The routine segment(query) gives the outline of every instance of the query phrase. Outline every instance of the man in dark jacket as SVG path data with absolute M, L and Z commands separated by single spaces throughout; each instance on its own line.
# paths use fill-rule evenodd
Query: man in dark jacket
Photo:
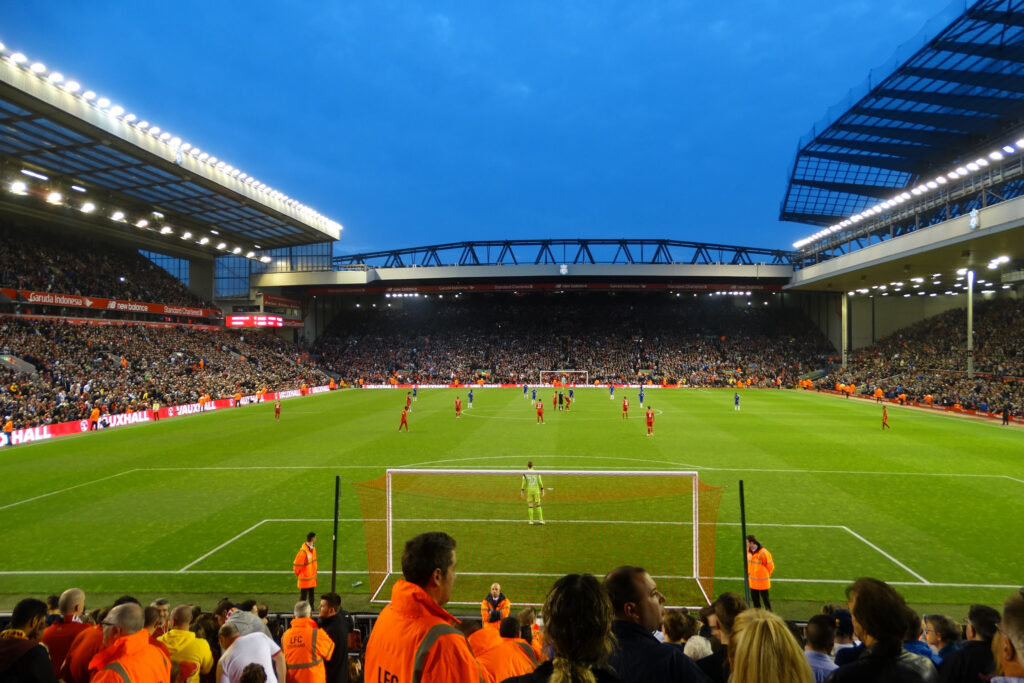
M 0 683 L 56 683 L 57 679 L 54 673 L 50 658 L 45 646 L 41 645 L 39 640 L 46 626 L 47 607 L 45 602 L 31 598 L 25 598 L 14 607 L 9 629 L 0 632 Z
M 987 679 L 995 671 L 995 662 L 992 650 L 992 642 L 997 632 L 1000 616 L 998 611 L 988 606 L 975 604 L 971 606 L 967 618 L 966 633 L 967 639 L 961 648 L 948 656 L 939 667 L 939 683 L 975 683 Z
M 349 616 L 341 607 L 341 599 L 337 593 L 330 592 L 322 595 L 319 606 L 319 626 L 331 639 L 335 645 L 332 655 L 325 662 L 326 683 L 348 683 L 348 654 Z
M 903 649 L 902 644 L 906 630 L 907 608 L 903 597 L 887 584 L 879 580 L 870 578 L 860 578 L 848 587 L 846 591 L 853 620 L 855 634 L 867 647 L 857 660 L 833 671 L 826 679 L 826 683 L 934 683 L 937 679 L 936 669 L 930 660 L 922 656 L 913 654 Z
M 642 567 L 624 566 L 611 571 L 603 580 L 616 616 L 611 628 L 619 644 L 609 663 L 624 683 L 709 683 L 709 680 L 693 662 L 677 648 L 663 645 L 652 634 L 662 627 L 664 596 L 659 592 L 653 579 Z

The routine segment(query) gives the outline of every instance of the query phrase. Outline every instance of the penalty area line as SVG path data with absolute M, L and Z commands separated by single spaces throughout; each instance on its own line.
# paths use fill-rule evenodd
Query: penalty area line
M 894 563 L 912 575 L 924 584 L 931 584 L 929 581 L 896 558 L 869 541 L 864 537 L 848 527 L 844 526 L 842 528 L 859 540 L 870 547 L 875 550 Z
M 0 510 L 4 510 L 13 507 L 45 498 L 56 495 L 101 482 L 138 471 L 137 469 L 130 469 L 105 477 L 85 482 L 25 499 L 0 506 Z

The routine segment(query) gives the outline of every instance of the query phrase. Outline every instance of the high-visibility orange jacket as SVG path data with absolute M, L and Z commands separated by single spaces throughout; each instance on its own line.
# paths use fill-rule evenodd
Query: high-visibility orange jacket
M 286 683 L 325 683 L 326 679 L 324 660 L 330 658 L 334 651 L 335 645 L 327 633 L 321 630 L 311 618 L 296 618 L 291 621 L 291 626 L 282 636 L 281 643 L 286 662 Z
M 469 636 L 469 643 L 480 664 L 494 676 L 494 680 L 501 681 L 514 676 L 532 673 L 538 665 L 538 661 L 530 645 L 525 640 L 518 638 L 503 638 L 492 629 L 480 629 Z
M 315 547 L 310 547 L 308 543 L 303 543 L 295 558 L 293 565 L 293 570 L 298 580 L 298 587 L 301 589 L 315 587 L 317 584 L 317 573 L 318 569 L 317 552 Z
M 145 628 L 135 633 L 117 638 L 112 644 L 95 655 L 89 663 L 89 669 L 92 673 L 89 683 L 122 683 L 126 680 L 138 682 L 145 681 L 153 683 L 170 683 L 171 662 L 167 655 L 149 643 L 150 634 Z
M 89 679 L 88 666 L 91 660 L 102 648 L 103 633 L 101 625 L 95 625 L 79 633 L 73 641 L 60 670 L 59 678 L 68 683 L 88 683 Z
M 439 605 L 420 586 L 400 579 L 392 589 L 391 603 L 381 611 L 367 642 L 364 671 L 366 680 L 377 682 L 411 683 L 418 680 L 422 683 L 486 683 L 494 680 L 474 657 L 466 638 L 454 625 L 459 621 Z
M 762 546 L 759 546 L 755 553 L 747 552 L 748 573 L 750 588 L 757 590 L 768 590 L 770 587 L 770 577 L 774 570 L 774 564 L 772 556 L 770 552 Z
M 481 602 L 481 618 L 485 626 L 490 626 L 496 629 L 500 626 L 500 621 L 510 615 L 511 602 L 501 593 L 496 600 L 492 598 L 490 594 Z M 495 614 L 492 617 L 492 610 Z

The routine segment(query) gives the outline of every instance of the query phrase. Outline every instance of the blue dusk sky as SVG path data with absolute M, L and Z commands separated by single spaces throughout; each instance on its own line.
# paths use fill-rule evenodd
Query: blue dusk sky
M 576 238 L 665 238 L 784 249 L 817 229 L 777 220 L 799 138 L 947 4 L 939 0 L 635 2 L 406 2 L 218 0 L 143 3 L 53 0 L 48 2 L 6 2 L 0 20 L 0 41 L 268 184 L 345 225 L 337 254 L 474 239 Z

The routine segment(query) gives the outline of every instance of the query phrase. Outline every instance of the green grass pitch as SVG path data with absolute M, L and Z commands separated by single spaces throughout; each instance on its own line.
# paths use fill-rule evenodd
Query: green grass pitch
M 1018 428 L 890 405 L 890 431 L 880 431 L 880 405 L 801 391 L 743 390 L 741 412 L 733 411 L 731 390 L 648 390 L 647 401 L 657 411 L 656 435 L 648 439 L 634 390 L 580 389 L 570 413 L 551 410 L 551 389 L 538 392 L 546 401 L 546 425 L 536 425 L 534 409 L 518 389 L 476 389 L 474 407 L 456 421 L 452 401 L 464 390 L 421 390 L 410 417 L 411 433 L 396 433 L 405 390 L 349 390 L 284 402 L 280 423 L 267 403 L 0 450 L 0 607 L 7 608 L 24 595 L 43 596 L 76 584 L 98 599 L 125 593 L 195 600 L 208 607 L 220 596 L 258 596 L 284 610 L 298 597 L 290 564 L 307 531 L 318 531 L 322 573 L 318 593 L 328 589 L 335 476 L 341 476 L 338 585 L 348 608 L 366 608 L 371 589 L 358 484 L 380 477 L 386 467 L 521 469 L 529 458 L 540 468 L 697 470 L 704 483 L 724 488 L 718 517 L 714 592 L 742 589 L 738 480 L 744 481 L 748 528 L 774 553 L 773 602 L 804 617 L 811 604 L 841 600 L 846 582 L 867 574 L 895 583 L 913 605 L 944 605 L 951 612 L 974 601 L 997 605 L 1024 580 L 1020 524 L 1024 486 L 1023 432 Z M 455 603 L 478 604 L 492 579 L 504 582 L 513 601 L 542 600 L 518 575 L 586 571 L 598 574 L 623 563 L 660 565 L 652 549 L 667 545 L 662 530 L 645 522 L 690 517 L 650 505 L 648 521 L 600 527 L 560 520 L 559 486 L 545 500 L 546 527 L 527 527 L 525 503 L 518 503 L 518 472 L 494 486 L 505 507 L 496 519 L 477 495 L 462 502 L 452 489 L 446 514 L 461 521 L 430 522 L 460 540 Z M 638 514 L 609 503 L 590 506 L 595 518 Z M 397 546 L 420 527 L 403 523 L 394 529 Z M 623 393 L 632 401 L 630 420 L 619 417 Z

